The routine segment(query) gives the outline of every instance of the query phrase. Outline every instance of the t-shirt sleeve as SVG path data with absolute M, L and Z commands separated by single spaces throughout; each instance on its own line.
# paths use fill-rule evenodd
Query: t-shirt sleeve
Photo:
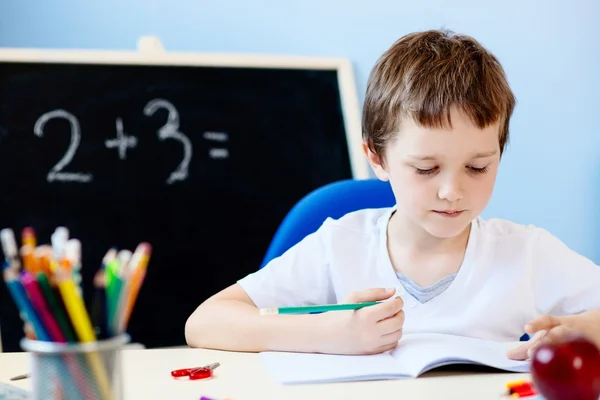
M 575 314 L 594 309 L 600 309 L 600 268 L 594 262 L 570 249 L 566 244 L 545 230 L 540 229 L 534 252 L 533 286 L 537 311 L 541 314 L 548 314 L 558 316 Z
M 280 256 L 272 260 L 261 269 L 242 278 L 238 282 L 258 308 L 294 306 L 304 305 L 327 304 L 335 303 L 335 294 L 332 285 L 327 252 L 325 245 L 326 237 L 329 230 L 326 221 L 317 231 L 307 236 Z

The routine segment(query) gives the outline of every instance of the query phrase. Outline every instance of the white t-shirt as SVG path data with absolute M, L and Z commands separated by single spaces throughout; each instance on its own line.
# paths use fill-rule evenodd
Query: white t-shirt
M 454 280 L 446 290 L 426 303 L 420 303 L 402 288 L 391 263 L 387 249 L 387 225 L 394 208 L 362 210 L 350 213 L 337 220 L 327 219 L 319 229 L 261 269 L 238 281 L 258 308 L 339 303 L 351 292 L 378 287 L 395 287 L 399 289 L 405 302 L 404 333 L 444 333 L 503 341 L 518 340 L 523 334 L 524 325 L 541 314 L 566 315 L 600 308 L 600 268 L 591 261 L 568 248 L 565 244 L 542 228 L 520 225 L 506 220 L 477 218 L 473 221 L 464 260 Z

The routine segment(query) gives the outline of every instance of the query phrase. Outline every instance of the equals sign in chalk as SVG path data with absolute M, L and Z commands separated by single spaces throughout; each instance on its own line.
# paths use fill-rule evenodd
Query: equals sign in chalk
M 215 142 L 224 143 L 229 140 L 229 135 L 224 132 L 219 132 L 209 131 L 203 133 L 203 138 L 207 140 Z M 209 156 L 214 159 L 223 159 L 228 158 L 229 154 L 228 149 L 221 147 L 217 147 L 209 149 Z

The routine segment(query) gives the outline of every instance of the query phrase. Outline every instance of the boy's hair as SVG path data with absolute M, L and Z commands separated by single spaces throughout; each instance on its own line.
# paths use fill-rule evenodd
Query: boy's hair
M 419 125 L 427 128 L 451 126 L 450 113 L 451 106 L 457 106 L 481 129 L 500 120 L 499 140 L 501 155 L 508 140 L 509 120 L 515 106 L 516 101 L 507 81 L 505 73 L 498 59 L 470 36 L 456 35 L 448 31 L 433 30 L 409 34 L 399 39 L 379 58 L 370 74 L 365 97 L 362 122 L 363 138 L 371 151 L 378 155 L 383 164 L 386 144 L 394 138 L 403 119 L 409 117 Z

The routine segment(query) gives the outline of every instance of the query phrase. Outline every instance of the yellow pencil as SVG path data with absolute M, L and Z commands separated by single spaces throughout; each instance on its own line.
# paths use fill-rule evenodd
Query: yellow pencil
M 82 299 L 77 293 L 76 285 L 70 278 L 67 271 L 65 271 L 61 268 L 56 268 L 54 272 L 60 292 L 62 296 L 64 303 L 77 335 L 82 343 L 95 342 L 96 338 L 90 319 Z M 112 399 L 112 395 L 109 382 L 102 361 L 97 353 L 93 352 L 86 355 L 96 377 L 98 385 L 103 397 L 107 400 Z

